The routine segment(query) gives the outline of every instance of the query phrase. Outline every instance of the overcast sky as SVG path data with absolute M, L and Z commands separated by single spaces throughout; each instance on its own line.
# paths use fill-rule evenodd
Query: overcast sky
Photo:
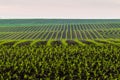
M 120 0 L 0 0 L 0 18 L 81 18 L 79 19 L 86 18 L 120 18 Z

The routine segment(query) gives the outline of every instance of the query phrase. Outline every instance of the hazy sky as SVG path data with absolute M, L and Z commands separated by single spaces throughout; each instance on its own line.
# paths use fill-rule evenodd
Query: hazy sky
M 84 18 L 120 18 L 120 0 L 0 0 L 0 17 L 3 18 L 81 18 L 79 19 Z

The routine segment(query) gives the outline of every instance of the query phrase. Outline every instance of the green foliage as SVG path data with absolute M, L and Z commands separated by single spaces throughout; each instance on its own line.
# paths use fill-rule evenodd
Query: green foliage
M 51 39 L 47 41 L 47 46 L 51 46 L 52 41 L 55 41 Z
M 29 40 L 20 40 L 13 45 L 14 47 L 19 46 L 24 46 L 29 44 L 30 46 L 30 42 L 33 42 Z
M 87 39 L 89 40 L 85 40 L 85 42 L 95 46 L 102 46 L 104 44 L 100 43 L 99 43 L 94 40 L 93 40 Z
M 97 42 L 102 43 L 107 45 L 111 45 L 118 46 L 120 47 L 120 43 L 118 41 L 118 43 L 114 41 L 107 40 L 103 39 L 104 40 L 101 39 L 96 40 Z
M 35 46 L 37 42 L 40 42 L 42 40 L 35 40 L 31 42 L 30 46 Z
M 90 44 L 88 45 L 81 46 L 82 43 L 78 40 L 75 40 L 81 43 L 79 44 L 81 45 L 64 45 L 66 44 L 66 40 L 61 41 L 64 42 L 63 45 L 55 46 L 49 45 L 51 46 L 45 45 L 39 45 L 38 47 L 34 46 L 35 44 L 31 46 L 29 45 L 24 46 L 24 45 L 21 46 L 17 45 L 25 42 L 23 41 L 19 41 L 14 44 L 17 46 L 12 46 L 0 45 L 0 79 L 3 80 L 7 80 L 5 79 L 12 80 L 26 80 L 24 79 L 31 80 L 38 80 L 36 79 L 45 80 L 106 80 L 104 79 L 112 80 L 116 79 L 116 80 L 120 78 L 120 48 L 119 46 L 111 45 L 107 45 L 105 44 L 101 46 L 101 47 Z
M 61 41 L 64 46 L 65 46 L 69 45 L 67 44 L 65 39 L 62 39 Z
M 82 43 L 80 40 L 76 39 L 73 41 L 77 42 L 80 46 L 85 46 L 87 44 Z
M 1 40 L 0 45 L 10 45 L 16 43 L 14 42 L 18 42 L 14 40 L 5 40 L 7 41 L 2 41 Z

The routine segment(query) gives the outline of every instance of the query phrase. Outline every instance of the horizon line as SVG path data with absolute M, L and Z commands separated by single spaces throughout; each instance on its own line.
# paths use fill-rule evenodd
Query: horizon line
M 0 18 L 1 19 L 120 19 L 120 18 L 46 18 L 34 17 L 5 17 L 7 18 L 3 17 L 5 18 L 1 17 Z

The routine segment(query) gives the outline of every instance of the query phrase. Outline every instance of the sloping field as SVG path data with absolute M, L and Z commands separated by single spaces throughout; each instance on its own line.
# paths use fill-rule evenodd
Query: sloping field
M 80 39 L 78 40 L 93 39 L 107 39 L 114 38 L 119 39 L 120 37 L 120 20 L 38 20 L 26 20 L 22 19 L 24 20 L 0 20 L 0 40 L 27 40 L 51 40 L 49 39 L 58 40 L 65 39 L 69 40 Z
M 25 19 L 19 20 L 11 20 L 7 19 L 9 20 L 0 20 L 0 80 L 120 80 L 120 20 L 62 20 L 49 20 L 33 19 L 29 20 Z
M 72 41 L 58 41 L 60 42 L 54 41 L 34 41 L 21 41 L 23 40 L 17 41 L 4 41 L 0 42 L 0 79 L 3 80 L 7 80 L 5 79 L 12 80 L 41 80 L 39 79 L 48 80 L 108 80 L 119 80 L 120 78 L 120 40 L 114 40 L 110 39 L 112 40 L 98 40 L 94 41 L 92 40 L 88 40 L 76 41 L 78 40 Z

